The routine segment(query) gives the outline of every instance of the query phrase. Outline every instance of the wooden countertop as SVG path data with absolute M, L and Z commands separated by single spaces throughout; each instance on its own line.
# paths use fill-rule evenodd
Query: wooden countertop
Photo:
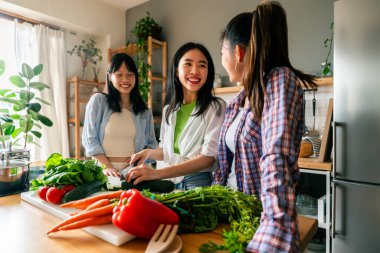
M 147 245 L 148 241 L 140 239 L 135 239 L 118 247 L 110 244 L 81 230 L 77 230 L 68 232 L 60 232 L 50 236 L 46 236 L 46 231 L 59 222 L 59 219 L 20 199 L 20 194 L 10 195 L 11 196 L 0 197 L 0 242 L 2 252 L 26 252 L 30 253 L 49 252 L 59 253 L 63 252 L 78 253 L 84 253 L 89 252 L 94 253 L 98 252 L 127 253 L 133 253 L 144 252 Z M 183 244 L 182 253 L 197 252 L 200 245 L 209 241 L 219 244 L 222 242 L 221 235 L 222 230 L 227 225 L 220 225 L 215 231 L 206 233 L 180 234 Z M 317 220 L 306 217 L 299 216 L 299 226 L 302 252 L 314 235 L 317 229 Z

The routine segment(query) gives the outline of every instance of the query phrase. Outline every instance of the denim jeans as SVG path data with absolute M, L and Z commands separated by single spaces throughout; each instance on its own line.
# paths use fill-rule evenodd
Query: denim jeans
M 212 182 L 212 173 L 210 172 L 199 172 L 197 173 L 191 174 L 184 177 L 184 178 L 180 183 L 176 184 L 176 189 L 185 190 L 191 189 L 197 187 L 206 186 L 210 186 Z

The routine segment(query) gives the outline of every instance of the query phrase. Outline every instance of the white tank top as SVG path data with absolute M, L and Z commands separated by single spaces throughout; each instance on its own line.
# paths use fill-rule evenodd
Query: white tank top
M 135 143 L 134 145 L 136 130 L 135 125 L 132 116 L 132 112 L 126 109 L 122 109 L 121 113 L 113 113 L 110 118 L 105 128 L 104 139 L 102 145 L 106 157 L 129 157 L 135 153 Z

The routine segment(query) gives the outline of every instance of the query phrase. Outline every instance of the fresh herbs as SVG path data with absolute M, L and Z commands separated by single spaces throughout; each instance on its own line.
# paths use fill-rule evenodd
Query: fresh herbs
M 254 196 L 246 195 L 243 193 L 222 186 L 215 185 L 210 187 L 200 187 L 185 191 L 176 191 L 166 194 L 154 194 L 144 190 L 143 194 L 162 203 L 177 212 L 180 217 L 180 221 L 179 228 L 180 232 L 201 232 L 214 230 L 219 223 L 230 223 L 231 230 L 223 232 L 224 245 L 217 245 L 211 242 L 201 246 L 200 252 L 215 252 L 218 250 L 227 250 L 230 252 L 243 252 L 249 241 L 250 241 L 259 225 L 260 216 L 262 211 L 261 202 Z
M 37 190 L 41 186 L 47 186 L 65 185 L 69 184 L 77 186 L 82 185 L 89 182 L 98 181 L 105 183 L 107 181 L 107 177 L 103 174 L 101 166 L 98 166 L 94 160 L 89 160 L 87 161 L 68 158 L 63 159 L 61 155 L 57 153 L 55 153 L 50 156 L 46 162 L 45 167 L 46 167 L 45 172 L 42 178 L 32 180 L 30 190 Z

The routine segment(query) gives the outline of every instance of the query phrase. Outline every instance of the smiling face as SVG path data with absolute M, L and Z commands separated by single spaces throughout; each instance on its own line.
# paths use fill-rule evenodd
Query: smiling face
M 116 90 L 117 90 L 122 94 L 128 93 L 129 94 L 135 85 L 136 79 L 135 75 L 134 73 L 129 71 L 126 66 L 124 62 L 118 70 L 110 74 L 110 79 L 112 83 Z
M 243 69 L 242 68 L 242 64 L 239 64 L 238 54 L 237 52 L 237 48 L 232 46 L 230 42 L 226 40 L 224 40 L 222 44 L 221 51 L 222 65 L 228 74 L 231 83 L 241 82 Z
M 207 79 L 208 71 L 208 63 L 206 58 L 204 54 L 200 50 L 196 49 L 192 49 L 185 53 L 180 60 L 178 66 L 177 71 L 177 75 L 182 85 L 185 100 L 188 95 L 196 96 L 197 92 L 202 88 L 205 83 Z

